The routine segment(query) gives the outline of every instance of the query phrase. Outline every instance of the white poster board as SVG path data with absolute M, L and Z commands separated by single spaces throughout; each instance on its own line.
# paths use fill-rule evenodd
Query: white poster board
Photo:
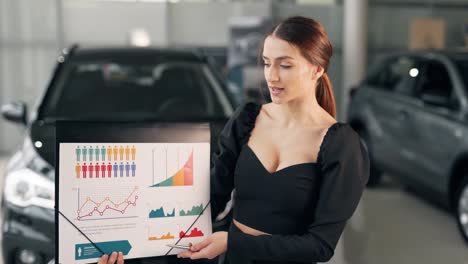
M 58 263 L 96 263 L 103 252 L 108 254 L 114 251 L 122 251 L 126 259 L 179 254 L 182 249 L 173 249 L 166 244 L 178 244 L 185 245 L 198 242 L 210 235 L 212 230 L 209 203 L 209 188 L 210 142 L 205 139 L 210 129 L 205 129 L 204 141 L 198 136 L 192 137 L 185 131 L 186 137 L 177 132 L 179 128 L 142 128 L 133 130 L 128 126 L 114 132 L 125 137 L 113 136 L 114 140 L 102 141 L 103 136 L 109 132 L 109 127 L 85 133 L 67 132 L 67 130 L 77 130 L 81 126 L 65 126 L 57 131 L 58 164 L 57 195 L 58 210 L 55 215 L 58 220 L 57 233 L 57 243 Z M 128 134 L 132 135 L 133 140 L 123 141 Z M 193 130 L 199 134 L 202 129 L 199 127 Z M 89 141 L 94 134 L 98 140 Z M 155 135 L 153 139 L 148 137 L 151 133 Z M 139 134 L 144 133 L 139 140 Z M 174 138 L 171 142 L 171 133 Z

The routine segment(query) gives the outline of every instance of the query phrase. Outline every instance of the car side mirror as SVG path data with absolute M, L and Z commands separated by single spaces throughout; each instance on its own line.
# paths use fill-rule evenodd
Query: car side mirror
M 14 102 L 2 105 L 1 110 L 2 115 L 5 119 L 15 123 L 19 123 L 23 125 L 26 125 L 27 121 L 27 107 L 25 103 L 23 102 L 17 101 L 19 102 Z

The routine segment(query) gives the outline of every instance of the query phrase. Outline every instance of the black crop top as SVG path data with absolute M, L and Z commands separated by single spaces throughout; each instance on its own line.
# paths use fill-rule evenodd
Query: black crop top
M 237 109 L 220 134 L 219 139 L 219 151 L 213 155 L 211 173 L 211 206 L 213 219 L 222 211 L 230 197 L 231 192 L 235 187 L 234 206 L 234 219 L 248 226 L 273 235 L 253 236 L 242 232 L 236 228 L 231 228 L 228 235 L 228 249 L 238 255 L 258 260 L 287 261 L 294 261 L 311 263 L 328 261 L 334 255 L 334 250 L 347 221 L 352 215 L 357 206 L 369 176 L 369 159 L 368 154 L 357 133 L 348 124 L 337 122 L 329 128 L 320 146 L 317 162 L 296 164 L 272 173 L 268 172 L 250 147 L 246 144 L 255 125 L 255 121 L 262 105 L 247 103 Z

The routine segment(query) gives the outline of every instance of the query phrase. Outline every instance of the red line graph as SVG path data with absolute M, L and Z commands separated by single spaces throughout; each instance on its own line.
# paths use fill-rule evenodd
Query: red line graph
M 113 201 L 108 197 L 99 202 L 97 202 L 88 197 L 87 196 L 86 200 L 81 207 L 80 205 L 77 211 L 77 220 L 81 220 L 85 218 L 93 216 L 96 212 L 99 216 L 103 216 L 105 212 L 109 210 L 117 212 L 124 214 L 126 210 L 129 206 L 136 206 L 136 202 L 138 199 L 138 195 L 135 195 L 139 187 L 135 187 L 131 193 L 121 202 L 117 203 Z M 86 213 L 82 213 L 83 209 L 89 204 L 95 204 L 90 211 Z M 132 201 L 130 198 L 133 196 Z M 78 195 L 79 197 L 79 192 Z

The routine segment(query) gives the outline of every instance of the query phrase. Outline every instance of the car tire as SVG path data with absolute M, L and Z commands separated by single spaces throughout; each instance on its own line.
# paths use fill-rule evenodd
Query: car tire
M 367 150 L 368 150 L 370 162 L 370 175 L 367 184 L 368 187 L 377 187 L 380 183 L 382 179 L 383 171 L 376 167 L 375 163 L 373 160 L 370 138 L 368 132 L 364 129 L 360 129 L 356 131 L 360 136 L 366 145 Z
M 466 174 L 463 179 L 459 188 L 457 192 L 456 198 L 457 200 L 455 211 L 456 211 L 456 216 L 457 222 L 460 232 L 460 233 L 467 244 L 468 244 L 468 174 Z

